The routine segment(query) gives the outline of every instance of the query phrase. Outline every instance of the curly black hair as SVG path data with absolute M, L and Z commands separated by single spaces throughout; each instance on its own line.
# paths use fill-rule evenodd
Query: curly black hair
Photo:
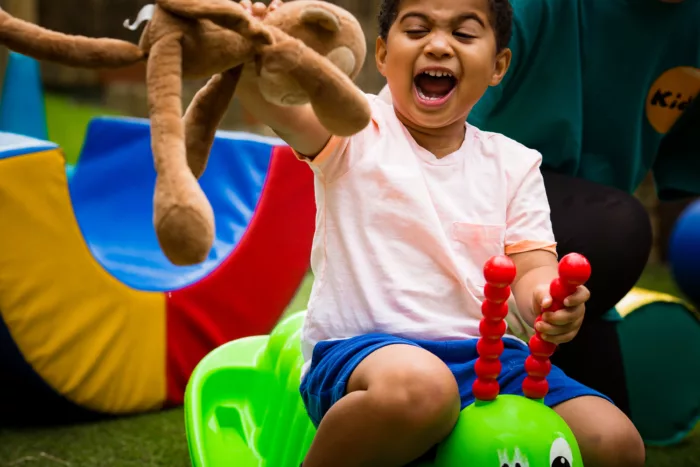
M 512 33 L 512 20 L 513 14 L 511 5 L 509 0 L 489 0 L 491 12 L 491 20 L 495 31 L 497 50 L 500 51 L 508 46 Z M 382 0 L 378 17 L 379 27 L 379 35 L 386 41 L 389 30 L 397 18 L 399 4 L 401 0 Z

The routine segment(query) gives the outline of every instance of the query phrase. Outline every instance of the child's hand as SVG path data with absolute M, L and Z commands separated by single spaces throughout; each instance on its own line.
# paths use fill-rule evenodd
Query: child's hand
M 267 6 L 261 2 L 257 2 L 253 4 L 251 0 L 241 0 L 240 5 L 242 6 L 256 18 L 261 20 L 264 19 L 268 12 L 272 12 L 282 4 L 282 0 L 272 0 L 269 6 Z
M 541 312 L 551 306 L 553 300 L 549 292 L 549 285 L 541 285 L 535 289 L 533 296 L 533 309 L 538 317 L 541 313 L 542 320 L 535 323 L 535 330 L 541 333 L 543 340 L 557 344 L 565 343 L 570 341 L 575 337 L 579 330 L 583 321 L 585 313 L 585 302 L 590 298 L 590 292 L 584 285 L 578 286 L 576 291 L 565 299 L 563 303 L 564 307 L 556 311 Z

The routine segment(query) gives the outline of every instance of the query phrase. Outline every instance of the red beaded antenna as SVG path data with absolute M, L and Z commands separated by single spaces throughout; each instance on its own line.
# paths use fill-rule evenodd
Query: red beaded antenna
M 482 313 L 483 317 L 480 322 L 480 337 L 477 343 L 477 351 L 479 355 L 475 364 L 475 371 L 477 378 L 473 384 L 472 389 L 476 400 L 487 401 L 494 400 L 498 395 L 500 389 L 497 379 L 501 371 L 500 357 L 504 349 L 502 338 L 506 330 L 506 324 L 505 319 L 508 313 L 508 306 L 507 301 L 511 292 L 510 286 L 516 275 L 515 263 L 506 255 L 499 255 L 489 259 L 484 266 L 483 270 L 486 283 L 484 290 L 485 299 L 482 304 Z
M 527 375 L 522 384 L 522 389 L 525 396 L 532 399 L 543 399 L 549 390 L 548 383 L 546 378 L 551 370 L 550 358 L 556 349 L 557 345 L 543 340 L 540 333 L 536 331 L 529 341 L 530 354 L 525 362 L 525 368 Z M 572 253 L 565 256 L 560 260 L 558 268 L 559 277 L 552 280 L 550 287 L 550 294 L 552 298 L 552 304 L 545 311 L 556 311 L 564 308 L 563 301 L 590 278 L 591 270 L 590 263 L 583 255 Z M 535 323 L 541 321 L 541 315 L 536 318 Z

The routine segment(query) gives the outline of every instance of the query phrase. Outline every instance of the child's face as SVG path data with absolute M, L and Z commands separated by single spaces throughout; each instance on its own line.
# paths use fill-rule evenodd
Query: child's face
M 387 40 L 378 39 L 376 53 L 378 69 L 387 80 L 396 110 L 413 124 L 425 128 L 442 128 L 459 121 L 463 124 L 469 112 L 490 85 L 497 85 L 505 73 L 510 61 L 510 50 L 506 49 L 496 53 L 496 38 L 490 19 L 489 0 L 401 0 L 397 17 L 388 34 Z

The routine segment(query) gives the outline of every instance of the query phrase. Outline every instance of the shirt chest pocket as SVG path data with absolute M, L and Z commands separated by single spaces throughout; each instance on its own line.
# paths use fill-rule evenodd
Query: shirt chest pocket
M 452 226 L 452 236 L 460 272 L 469 287 L 474 287 L 477 294 L 481 296 L 485 282 L 483 274 L 483 268 L 485 264 L 491 257 L 504 254 L 504 247 L 506 228 L 505 224 L 479 224 L 463 222 L 454 222 Z

